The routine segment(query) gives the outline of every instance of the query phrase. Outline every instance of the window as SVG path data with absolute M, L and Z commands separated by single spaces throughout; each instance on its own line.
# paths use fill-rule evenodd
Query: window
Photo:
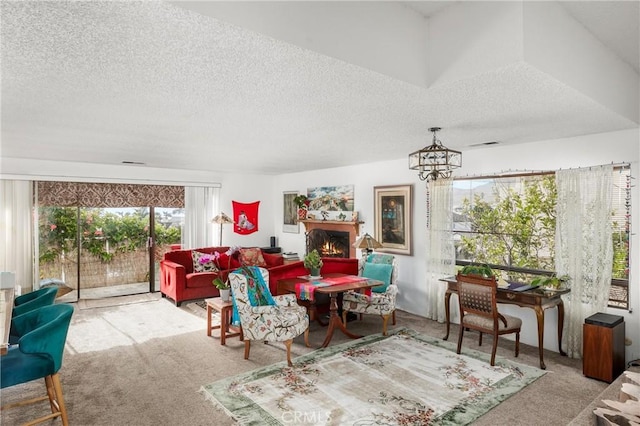
M 506 273 L 509 280 L 528 281 L 538 275 L 550 275 L 554 273 L 555 218 L 556 192 L 555 175 L 551 173 L 541 173 L 467 179 L 456 179 L 453 184 L 453 227 L 456 251 L 456 264 L 461 265 L 472 263 L 485 263 Z M 614 170 L 613 182 L 612 233 L 614 252 L 611 290 L 608 304 L 613 307 L 628 308 L 629 246 L 630 224 L 630 168 L 626 166 Z

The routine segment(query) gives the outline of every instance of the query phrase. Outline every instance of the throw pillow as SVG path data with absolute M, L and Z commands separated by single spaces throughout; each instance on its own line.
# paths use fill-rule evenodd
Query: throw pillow
M 361 276 L 368 278 L 378 280 L 383 282 L 384 284 L 376 287 L 372 287 L 372 291 L 379 293 L 384 293 L 387 289 L 390 284 L 393 266 L 389 264 L 375 263 L 370 263 L 366 262 Z
M 214 256 L 210 254 L 199 252 L 194 250 L 192 251 L 193 267 L 193 272 L 218 272 L 218 268 L 214 262 Z
M 261 249 L 257 248 L 249 248 L 245 249 L 239 249 L 239 257 L 240 263 L 244 266 L 254 266 L 265 267 L 266 265 Z

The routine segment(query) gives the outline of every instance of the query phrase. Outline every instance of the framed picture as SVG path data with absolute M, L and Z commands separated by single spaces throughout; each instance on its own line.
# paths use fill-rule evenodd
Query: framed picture
M 383 247 L 376 250 L 385 252 L 396 253 L 406 255 L 412 255 L 412 249 L 411 233 L 412 225 L 412 193 L 413 185 L 400 185 L 398 186 L 382 186 L 374 187 L 374 213 L 375 239 L 382 244 Z
M 299 228 L 297 210 L 297 206 L 294 201 L 294 199 L 299 193 L 295 191 L 287 191 L 283 193 L 283 232 L 290 233 L 299 233 Z

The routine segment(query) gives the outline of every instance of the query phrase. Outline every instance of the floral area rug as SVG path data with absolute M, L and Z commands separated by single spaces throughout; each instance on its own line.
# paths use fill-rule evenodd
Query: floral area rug
M 311 424 L 316 425 L 460 425 L 469 423 L 543 375 L 543 370 L 497 358 L 495 367 L 490 367 L 488 354 L 466 349 L 458 356 L 455 352 L 455 345 L 435 338 L 421 335 L 412 330 L 400 329 L 386 337 L 375 335 L 319 350 L 297 358 L 291 368 L 283 362 L 222 380 L 202 387 L 201 392 L 216 405 L 223 408 L 229 415 L 243 425 Z

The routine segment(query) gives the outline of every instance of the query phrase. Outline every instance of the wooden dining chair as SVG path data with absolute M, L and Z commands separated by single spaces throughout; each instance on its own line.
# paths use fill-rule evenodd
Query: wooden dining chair
M 520 318 L 500 314 L 497 308 L 496 296 L 497 292 L 497 283 L 495 277 L 487 278 L 476 275 L 465 275 L 458 273 L 457 278 L 458 296 L 461 318 L 457 349 L 457 353 L 460 355 L 464 331 L 468 329 L 479 331 L 479 346 L 481 346 L 483 333 L 491 334 L 493 338 L 493 344 L 491 356 L 491 365 L 495 365 L 495 357 L 499 335 L 516 333 L 515 356 L 519 355 L 519 341 L 522 322 Z

